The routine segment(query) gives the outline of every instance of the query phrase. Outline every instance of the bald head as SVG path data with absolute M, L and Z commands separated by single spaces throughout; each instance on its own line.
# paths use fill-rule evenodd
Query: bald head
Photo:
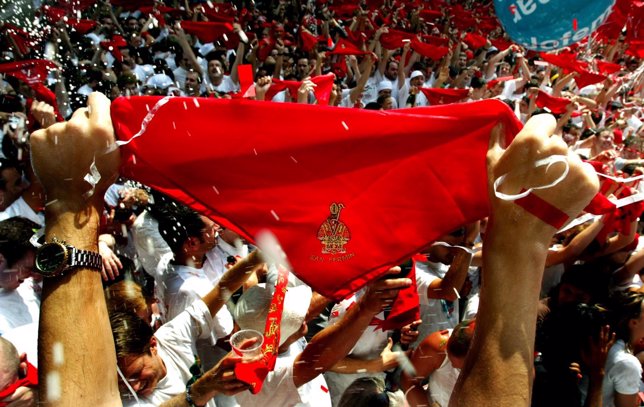
M 18 373 L 20 360 L 19 355 L 14 345 L 4 338 L 0 337 L 0 391 L 18 379 Z

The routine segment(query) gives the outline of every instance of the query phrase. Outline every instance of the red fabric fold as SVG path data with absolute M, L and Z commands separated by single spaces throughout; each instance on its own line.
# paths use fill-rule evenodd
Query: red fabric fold
M 434 60 L 439 60 L 449 53 L 449 49 L 448 47 L 432 45 L 433 44 L 426 44 L 414 37 L 411 42 L 411 46 L 414 51 L 421 55 Z
M 380 43 L 385 49 L 392 50 L 403 47 L 403 40 L 411 40 L 416 37 L 414 33 L 409 33 L 389 28 L 387 33 L 383 33 L 380 38 Z
M 437 88 L 424 88 L 420 88 L 420 89 L 429 101 L 431 105 L 437 105 L 450 104 L 459 102 L 468 97 L 469 93 L 469 89 Z
M 233 27 L 231 23 L 211 22 L 199 22 L 187 21 L 183 20 L 181 24 L 182 29 L 187 33 L 194 35 L 201 41 L 207 43 L 213 42 L 221 38 L 225 34 L 233 34 Z
M 340 38 L 336 44 L 333 50 L 326 53 L 329 55 L 367 55 L 372 53 L 368 51 L 364 51 L 360 49 L 354 44 L 343 38 Z
M 554 114 L 562 114 L 566 112 L 569 104 L 573 102 L 566 98 L 556 97 L 552 96 L 545 92 L 539 89 L 537 98 L 535 102 L 539 108 L 547 108 Z
M 311 52 L 317 45 L 319 40 L 318 36 L 316 36 L 307 31 L 303 30 L 300 30 L 300 37 L 302 44 L 302 50 L 306 52 Z
M 599 73 L 606 75 L 609 75 L 618 72 L 622 70 L 622 66 L 618 64 L 609 62 L 606 62 L 601 60 L 597 60 L 596 63 Z
M 252 241 L 260 230 L 270 229 L 288 256 L 294 273 L 322 295 L 342 299 L 383 274 L 392 266 L 401 263 L 443 234 L 489 214 L 486 156 L 492 130 L 501 122 L 508 144 L 521 126 L 514 114 L 504 103 L 495 100 L 385 112 L 296 104 L 270 103 L 244 100 L 200 99 L 198 105 L 190 98 L 176 97 L 155 108 L 160 97 L 120 97 L 112 103 L 111 114 L 117 137 L 125 141 L 140 132 L 143 120 L 151 112 L 142 135 L 121 147 L 122 174 L 166 193 Z M 331 216 L 340 225 L 351 234 L 340 239 L 320 237 L 318 232 Z M 453 167 L 455 156 L 462 165 Z
M 317 100 L 319 105 L 326 105 L 328 104 L 334 81 L 335 75 L 331 73 L 330 74 L 322 75 L 311 78 L 311 81 L 317 85 L 313 91 Z M 296 101 L 298 90 L 302 83 L 298 81 L 292 81 L 273 79 L 272 84 L 266 94 L 266 100 L 270 100 L 279 92 L 288 89 L 293 100 Z
M 577 85 L 580 89 L 593 84 L 605 81 L 607 78 L 607 76 L 590 72 L 586 70 L 581 69 L 577 70 L 578 74 L 574 79 Z
M 473 49 L 477 49 L 483 47 L 487 44 L 487 38 L 483 36 L 473 33 L 467 33 L 463 39 L 463 43 L 464 41 L 469 47 Z

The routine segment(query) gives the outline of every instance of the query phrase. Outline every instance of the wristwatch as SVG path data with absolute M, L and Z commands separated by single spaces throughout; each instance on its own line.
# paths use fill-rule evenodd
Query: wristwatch
M 41 246 L 37 249 L 35 260 L 35 271 L 45 277 L 53 277 L 61 275 L 72 268 L 88 268 L 98 271 L 102 271 L 102 259 L 100 254 L 92 251 L 80 250 L 72 246 L 61 240 L 54 238 L 52 242 L 46 243 Z

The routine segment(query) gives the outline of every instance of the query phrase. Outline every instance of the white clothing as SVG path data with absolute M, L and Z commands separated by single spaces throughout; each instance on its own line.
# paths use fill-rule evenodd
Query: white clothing
M 454 367 L 449 359 L 446 355 L 441 365 L 438 369 L 431 373 L 427 390 L 428 401 L 432 407 L 447 407 L 455 384 L 460 373 L 460 369 Z M 452 332 L 450 329 L 450 336 Z
M 222 81 L 219 85 L 213 85 L 210 80 L 206 73 L 203 77 L 203 81 L 202 92 L 209 91 L 216 91 L 222 93 L 227 93 L 236 92 L 240 90 L 239 83 L 234 82 L 229 75 L 224 75 Z
M 14 217 L 23 217 L 28 219 L 42 226 L 45 224 L 44 214 L 41 212 L 36 213 L 24 200 L 21 196 L 8 207 L 4 211 L 0 212 L 0 221 L 2 221 Z
M 197 269 L 189 266 L 168 264 L 168 272 L 164 281 L 165 291 L 164 296 L 165 304 L 167 311 L 167 319 L 171 320 L 177 316 L 196 300 L 202 298 L 212 290 L 214 286 L 206 276 L 203 269 Z M 227 308 L 223 307 L 213 318 L 213 326 L 216 337 L 222 338 L 230 334 L 233 328 L 233 322 L 232 317 Z
M 165 272 L 167 269 L 167 265 L 173 256 L 171 250 L 165 241 L 161 236 L 158 227 L 158 221 L 147 211 L 143 211 L 136 219 L 130 230 L 132 234 L 134 244 L 140 263 L 147 273 L 153 276 L 159 285 L 164 277 L 160 272 Z
M 398 77 L 397 77 L 393 80 L 388 79 L 387 77 L 383 75 L 377 70 L 376 69 L 374 76 L 376 85 L 377 83 L 378 85 L 381 81 L 386 80 L 390 81 L 392 83 L 392 87 L 391 96 L 394 97 L 394 100 L 398 101 L 399 87 L 398 85 L 399 81 Z
M 217 245 L 206 254 L 206 259 L 204 262 L 203 269 L 206 276 L 214 286 L 227 270 L 226 268 L 228 256 L 243 258 L 247 256 L 249 252 L 247 244 L 243 244 L 239 247 L 234 247 L 219 237 Z
M 383 349 L 386 347 L 388 338 L 388 331 L 379 330 L 376 325 L 370 325 L 365 330 L 352 349 L 347 356 L 357 359 L 368 360 L 378 358 Z M 337 406 L 343 393 L 356 379 L 364 377 L 379 377 L 385 379 L 385 372 L 371 373 L 338 373 L 327 371 L 324 375 L 327 382 L 333 406 Z M 357 295 L 353 295 L 337 304 L 332 308 L 329 320 L 329 326 L 337 322 L 347 311 L 352 306 L 358 301 L 365 291 L 361 290 Z M 380 320 L 385 319 L 384 311 L 375 316 Z
M 185 82 L 187 75 L 189 71 L 180 66 L 173 70 L 173 74 L 175 82 L 181 90 L 185 88 Z
M 81 95 L 88 96 L 93 92 L 93 89 L 87 84 L 85 84 L 78 88 L 77 93 Z
M 38 366 L 38 334 L 39 324 L 37 319 L 35 322 L 30 323 L 16 327 L 7 331 L 3 332 L 1 336 L 11 342 L 17 350 L 19 354 L 25 353 L 29 362 L 37 368 Z
M 419 334 L 418 338 L 411 346 L 416 347 L 428 334 L 445 329 L 452 329 L 459 323 L 459 310 L 458 301 L 453 302 L 441 299 L 428 298 L 427 292 L 430 285 L 433 281 L 443 278 L 449 269 L 447 264 L 429 262 L 425 263 L 421 262 L 416 262 L 416 272 L 417 289 L 419 297 L 420 309 L 420 316 L 423 322 L 418 328 Z
M 40 306 L 40 285 L 31 278 L 28 278 L 14 290 L 7 290 L 0 287 L 0 336 L 4 334 L 11 329 L 32 323 L 38 324 L 39 320 Z
M 137 406 L 149 407 L 157 406 L 177 395 L 184 393 L 186 389 L 186 384 L 193 376 L 189 369 L 197 362 L 193 348 L 196 339 L 207 339 L 214 328 L 214 321 L 204 301 L 198 300 L 172 320 L 161 327 L 155 334 L 157 341 L 158 354 L 162 359 L 167 371 L 165 376 L 159 381 L 156 388 L 150 396 L 139 399 L 139 404 L 133 399 L 124 399 L 124 407 Z M 214 400 L 210 400 L 205 406 L 216 407 Z
M 605 374 L 602 386 L 603 400 L 602 406 L 607 407 L 614 407 L 614 400 L 615 392 L 627 395 L 635 394 L 639 392 L 642 373 L 642 366 L 638 359 L 626 350 L 626 346 L 624 341 L 620 339 L 616 341 L 609 351 L 606 362 L 605 369 Z
M 307 342 L 302 338 L 291 345 L 288 350 L 278 356 L 274 371 L 269 373 L 259 393 L 255 395 L 247 391 L 234 395 L 240 406 L 265 407 L 271 406 L 288 407 L 331 407 L 331 402 L 324 377 L 320 375 L 296 389 L 293 379 L 293 366 L 296 358 L 303 350 Z
M 398 96 L 398 105 L 401 109 L 406 107 L 407 100 L 409 96 L 410 84 L 410 80 L 406 78 L 404 85 L 399 89 Z M 415 107 L 429 106 L 430 104 L 424 93 L 421 91 L 419 91 L 416 96 L 415 103 Z

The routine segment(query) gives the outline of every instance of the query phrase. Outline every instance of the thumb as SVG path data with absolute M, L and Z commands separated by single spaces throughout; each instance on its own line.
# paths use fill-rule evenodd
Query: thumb
M 386 348 L 387 350 L 391 351 L 391 350 L 393 346 L 393 342 L 392 338 L 388 338 L 388 342 Z

